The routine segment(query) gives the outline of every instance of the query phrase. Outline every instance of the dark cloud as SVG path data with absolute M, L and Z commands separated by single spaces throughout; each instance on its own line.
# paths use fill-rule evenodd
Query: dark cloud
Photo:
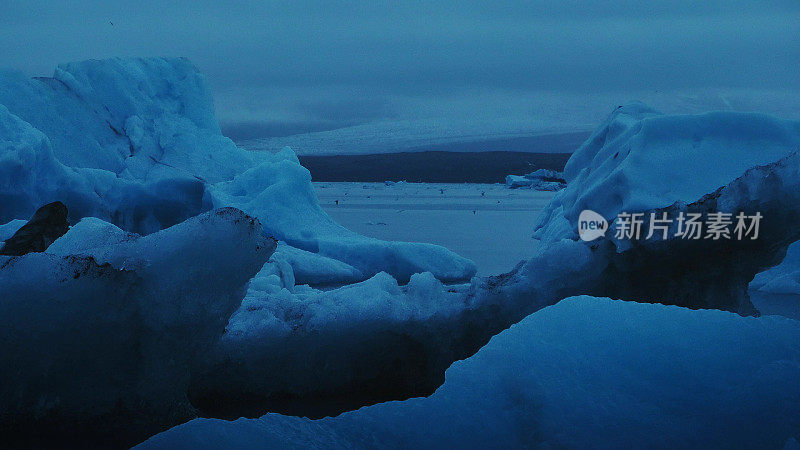
M 207 76 L 215 92 L 222 95 L 220 116 L 225 120 L 248 122 L 243 108 L 262 114 L 252 103 L 258 100 L 290 117 L 263 119 L 270 123 L 305 123 L 314 128 L 393 116 L 397 111 L 391 100 L 397 96 L 440 96 L 480 89 L 573 91 L 591 93 L 625 90 L 653 90 L 713 88 L 800 89 L 800 4 L 795 0 L 758 2 L 730 0 L 693 1 L 679 0 L 455 2 L 389 1 L 362 2 L 328 1 L 232 2 L 94 1 L 56 2 L 6 0 L 0 14 L 0 62 L 33 75 L 50 75 L 56 62 L 114 56 L 164 55 L 189 57 Z M 308 88 L 322 94 L 318 99 L 290 97 Z M 273 97 L 259 97 L 266 89 Z M 341 96 L 322 93 L 326 89 Z

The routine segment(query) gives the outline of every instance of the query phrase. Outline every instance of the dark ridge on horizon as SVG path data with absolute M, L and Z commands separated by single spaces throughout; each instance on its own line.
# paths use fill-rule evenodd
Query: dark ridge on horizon
M 521 175 L 542 168 L 561 171 L 572 153 L 543 153 L 494 151 L 479 152 L 427 151 L 383 154 L 319 156 L 298 156 L 300 163 L 311 171 L 312 181 L 333 182 L 370 182 L 395 181 L 449 183 L 503 183 L 507 174 Z

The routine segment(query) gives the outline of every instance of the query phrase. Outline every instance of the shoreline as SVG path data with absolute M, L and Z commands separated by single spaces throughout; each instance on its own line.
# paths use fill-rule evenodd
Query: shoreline
M 510 174 L 521 175 L 541 168 L 562 171 L 571 153 L 540 153 L 495 151 L 473 152 L 426 151 L 381 154 L 321 156 L 298 156 L 301 164 L 311 172 L 313 182 L 372 182 L 395 181 L 438 183 L 504 183 L 506 176 Z

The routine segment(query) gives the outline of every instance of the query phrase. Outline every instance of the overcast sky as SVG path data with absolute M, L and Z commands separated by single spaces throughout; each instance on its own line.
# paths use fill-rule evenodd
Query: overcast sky
M 0 10 L 0 64 L 37 76 L 50 75 L 58 62 L 115 56 L 187 56 L 205 73 L 213 90 L 220 120 L 230 130 L 260 124 L 257 133 L 280 134 L 299 130 L 332 127 L 374 120 L 411 118 L 426 114 L 464 114 L 467 110 L 498 110 L 506 100 L 533 98 L 541 91 L 567 92 L 571 98 L 617 92 L 696 91 L 710 89 L 800 91 L 800 1 L 679 0 L 430 2 L 404 1 L 284 1 L 276 2 L 195 0 L 179 2 L 114 0 L 60 2 L 3 0 Z

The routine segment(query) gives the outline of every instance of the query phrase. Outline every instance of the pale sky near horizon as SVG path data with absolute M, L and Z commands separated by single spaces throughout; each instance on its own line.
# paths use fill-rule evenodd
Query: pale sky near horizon
M 455 2 L 381 1 L 366 2 L 322 1 L 269 2 L 155 1 L 80 0 L 63 2 L 5 0 L 0 13 L 0 66 L 18 69 L 32 76 L 50 76 L 58 62 L 117 56 L 187 56 L 205 74 L 214 93 L 220 122 L 231 129 L 270 135 L 329 128 L 372 121 L 411 118 L 426 114 L 465 115 L 474 113 L 511 114 L 530 110 L 525 100 L 539 98 L 538 92 L 565 92 L 564 110 L 582 108 L 566 99 L 582 98 L 600 110 L 616 99 L 613 92 L 736 91 L 800 92 L 800 1 L 794 0 L 739 1 L 701 1 L 676 0 Z

